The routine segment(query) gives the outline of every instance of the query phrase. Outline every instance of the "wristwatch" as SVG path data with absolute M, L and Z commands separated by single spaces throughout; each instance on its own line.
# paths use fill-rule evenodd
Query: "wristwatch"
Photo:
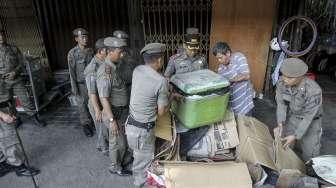
M 111 123 L 115 120 L 114 119 L 113 117 L 109 119 L 110 124 Z

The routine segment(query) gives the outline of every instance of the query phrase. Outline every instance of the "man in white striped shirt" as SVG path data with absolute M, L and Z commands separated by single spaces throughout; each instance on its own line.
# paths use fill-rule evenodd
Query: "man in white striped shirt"
M 229 80 L 231 84 L 230 89 L 230 106 L 235 115 L 241 115 L 252 116 L 252 111 L 254 107 L 253 100 L 253 96 L 254 90 L 250 81 L 250 72 L 246 57 L 242 53 L 238 52 L 232 53 L 232 52 L 228 44 L 224 42 L 217 42 L 213 49 L 213 54 L 217 59 L 220 64 L 218 69 L 218 73 L 222 76 Z

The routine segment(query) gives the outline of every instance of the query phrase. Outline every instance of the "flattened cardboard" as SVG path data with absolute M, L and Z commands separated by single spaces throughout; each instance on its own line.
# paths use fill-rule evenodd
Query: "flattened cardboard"
M 225 162 L 207 163 L 181 162 L 164 162 L 164 175 L 166 179 L 166 188 L 234 188 L 252 188 L 252 181 L 249 174 L 246 163 Z
M 157 118 L 156 125 L 154 128 L 154 132 L 155 136 L 166 140 L 171 141 L 173 140 L 172 126 L 171 115 L 169 111 L 162 116 L 160 116 Z

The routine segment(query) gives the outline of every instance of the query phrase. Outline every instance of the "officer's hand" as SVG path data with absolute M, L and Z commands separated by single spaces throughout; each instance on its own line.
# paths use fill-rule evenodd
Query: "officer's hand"
M 116 136 L 119 135 L 119 129 L 116 121 L 115 120 L 112 122 L 110 122 L 109 126 L 110 124 L 110 128 L 112 135 Z
M 173 98 L 178 99 L 182 98 L 184 96 L 177 92 L 172 92 L 172 94 L 171 94 Z
M 8 114 L 3 114 L 1 118 L 4 122 L 9 123 L 13 123 L 16 119 L 16 117 Z
M 286 149 L 292 145 L 294 145 L 296 140 L 295 135 L 290 135 L 286 137 L 281 140 L 285 142 L 283 146 L 284 149 Z
M 95 118 L 97 122 L 102 122 L 102 111 L 99 110 L 95 112 Z
M 3 77 L 5 78 L 3 79 L 13 80 L 14 80 L 14 79 L 16 76 L 16 72 L 13 71 L 13 72 L 6 73 Z

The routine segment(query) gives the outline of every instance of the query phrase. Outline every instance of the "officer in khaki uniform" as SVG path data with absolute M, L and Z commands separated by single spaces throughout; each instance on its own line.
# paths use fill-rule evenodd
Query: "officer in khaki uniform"
M 105 154 L 108 154 L 108 143 L 107 145 L 108 137 L 108 133 L 107 128 L 102 122 L 102 106 L 99 100 L 98 92 L 96 82 L 96 78 L 97 78 L 96 74 L 99 67 L 104 63 L 106 56 L 106 48 L 104 44 L 104 38 L 96 40 L 95 47 L 95 51 L 96 53 L 87 67 L 85 68 L 84 73 L 89 97 L 88 108 L 95 125 L 97 136 L 97 141 L 96 146 L 97 150 Z
M 120 78 L 125 82 L 128 92 L 129 96 L 130 95 L 132 79 L 132 76 L 134 68 L 136 67 L 139 61 L 137 58 L 137 54 L 131 49 L 129 47 L 125 47 L 125 48 L 120 59 L 120 62 L 117 63 L 117 74 L 118 72 Z M 128 43 L 128 39 L 129 37 L 127 33 L 123 31 L 119 30 L 117 30 L 113 32 L 113 36 L 117 38 L 119 38 L 125 40 L 126 43 Z
M 39 174 L 39 170 L 31 167 L 27 167 L 24 163 L 24 156 L 16 133 L 15 126 L 16 117 L 14 115 L 15 111 L 13 111 L 14 107 L 12 102 L 13 98 L 12 94 L 9 89 L 4 86 L 6 83 L 2 80 L 0 80 L 0 177 L 6 175 L 8 172 L 15 171 L 18 176 L 30 176 Z
M 305 77 L 308 67 L 303 61 L 297 58 L 286 58 L 281 68 L 282 78 L 278 81 L 276 91 L 277 113 L 277 119 L 278 127 L 274 129 L 275 134 L 278 133 L 283 134 L 284 147 L 293 146 L 295 143 L 295 151 L 300 155 L 302 159 L 306 161 L 313 157 L 319 156 L 320 150 L 320 140 L 322 133 L 322 93 L 321 89 L 317 83 L 309 78 Z
M 45 126 L 44 122 L 40 121 L 35 113 L 35 107 L 32 102 L 27 95 L 27 91 L 25 87 L 25 84 L 20 74 L 24 69 L 24 61 L 23 56 L 19 49 L 15 46 L 7 43 L 5 32 L 4 30 L 0 29 L 0 78 L 3 84 L 2 88 L 3 87 L 10 90 L 10 92 L 18 97 L 22 104 L 26 114 L 31 117 L 34 123 L 39 126 Z M 15 103 L 13 99 L 13 105 L 11 105 L 14 115 L 16 114 Z
M 146 187 L 145 183 L 146 179 L 146 170 L 154 157 L 155 139 L 153 128 L 155 126 L 155 122 L 158 115 L 163 115 L 168 109 L 169 100 L 168 85 L 167 80 L 159 73 L 164 63 L 164 57 L 165 45 L 160 43 L 149 43 L 141 51 L 146 65 L 140 65 L 136 67 L 133 73 L 131 94 L 129 110 L 130 110 L 129 116 L 126 125 L 126 133 L 129 146 L 133 151 L 134 158 L 133 167 L 134 183 L 136 187 Z
M 89 64 L 93 56 L 93 51 L 91 48 L 87 48 L 88 36 L 88 32 L 84 29 L 78 28 L 73 31 L 77 45 L 68 52 L 68 64 L 70 76 L 71 86 L 73 95 L 75 95 L 78 106 L 79 113 L 80 117 L 80 122 L 83 127 L 83 130 L 86 136 L 90 137 L 93 136 L 93 128 L 91 119 L 87 105 L 88 105 L 88 92 L 86 86 L 84 72 L 85 67 Z
M 128 103 L 129 99 L 126 88 L 125 83 L 121 80 L 116 71 L 116 67 L 115 62 L 119 60 L 124 47 L 127 45 L 124 40 L 113 37 L 108 37 L 104 39 L 104 44 L 107 49 L 107 56 L 104 63 L 100 66 L 97 72 L 97 86 L 100 99 L 101 103 L 103 107 L 103 119 L 104 123 L 109 130 L 109 153 L 111 161 L 111 165 L 109 171 L 113 174 L 117 174 L 121 176 L 129 175 L 132 173 L 125 168 L 125 167 L 129 161 L 130 157 L 128 156 L 126 139 L 124 131 L 124 124 L 127 118 L 128 112 Z
M 187 28 L 187 31 L 185 36 L 184 37 L 184 41 L 183 48 L 185 49 L 180 50 L 180 52 L 172 56 L 169 61 L 164 73 L 164 76 L 169 79 L 173 74 L 177 74 L 182 73 L 189 72 L 202 69 L 207 68 L 207 64 L 206 59 L 204 55 L 199 53 L 200 43 L 200 35 L 197 28 Z

